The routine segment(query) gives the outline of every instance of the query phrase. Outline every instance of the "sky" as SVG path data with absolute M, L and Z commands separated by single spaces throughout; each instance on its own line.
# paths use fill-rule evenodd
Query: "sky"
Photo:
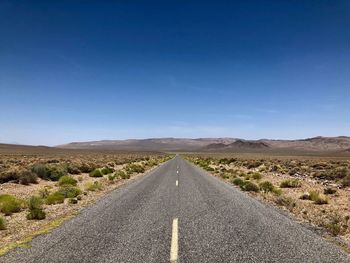
M 15 1 L 1 0 L 0 5 L 0 142 L 40 145 L 55 145 L 76 141 L 112 139 L 168 137 L 237 137 L 247 139 L 271 138 L 290 139 L 324 136 L 350 135 L 350 1 L 325 0 L 225 1 Z

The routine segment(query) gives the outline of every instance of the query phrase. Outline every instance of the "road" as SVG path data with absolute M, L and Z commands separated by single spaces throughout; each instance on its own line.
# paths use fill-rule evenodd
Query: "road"
M 177 156 L 148 174 L 112 192 L 92 206 L 84 210 L 77 216 L 49 234 L 36 237 L 31 243 L 31 248 L 18 248 L 0 258 L 0 262 L 12 263 L 29 262 L 89 262 L 93 263 L 106 262 L 173 262 L 180 263 L 191 262 L 195 263 L 212 262 L 350 262 L 350 257 L 332 244 L 327 242 L 311 231 L 295 222 L 273 207 L 263 204 L 216 178 L 208 175 L 206 172 Z

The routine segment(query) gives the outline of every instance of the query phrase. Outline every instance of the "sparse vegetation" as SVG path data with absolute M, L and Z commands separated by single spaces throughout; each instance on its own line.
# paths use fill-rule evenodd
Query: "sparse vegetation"
M 244 184 L 244 181 L 240 178 L 236 178 L 231 182 L 235 185 L 240 186 Z
M 259 192 L 260 189 L 259 188 L 256 184 L 249 181 L 244 181 L 246 182 L 242 182 L 244 183 L 240 185 L 240 188 L 244 191 L 255 192 Z
M 123 179 L 130 179 L 130 174 L 123 171 L 118 171 L 115 173 L 116 177 Z
M 218 157 L 218 155 L 187 155 L 187 159 L 208 171 L 212 174 L 232 183 L 240 187 L 243 191 L 248 189 L 256 192 L 254 195 L 260 199 L 286 208 L 299 218 L 326 228 L 331 233 L 335 235 L 350 235 L 350 215 L 343 216 L 338 219 L 333 217 L 333 215 L 342 214 L 348 210 L 348 201 L 350 197 L 348 186 L 350 186 L 350 160 L 340 159 L 325 159 L 310 157 L 301 158 L 279 157 L 277 158 L 269 156 L 268 158 L 258 159 L 254 156 L 230 157 Z M 237 154 L 234 156 L 241 156 Z
M 42 206 L 43 202 L 41 198 L 36 196 L 33 196 L 29 199 L 28 204 L 29 212 L 27 215 L 27 219 L 32 220 L 40 220 L 45 219 L 46 215 L 46 214 L 43 210 Z
M 58 193 L 61 193 L 64 197 L 65 198 L 72 198 L 76 197 L 81 194 L 81 190 L 77 187 L 69 186 L 70 185 L 66 185 L 62 187 L 58 190 Z
M 350 187 L 350 175 L 348 175 L 344 177 L 341 181 L 341 185 L 344 187 Z
M 34 173 L 39 177 L 43 179 L 47 179 L 48 178 L 47 173 L 48 173 L 45 165 L 43 164 L 35 164 L 32 168 L 32 172 Z
M 328 203 L 328 199 L 324 196 L 320 195 L 320 193 L 316 191 L 311 191 L 307 193 L 304 193 L 300 198 L 300 199 L 305 200 L 310 200 L 314 202 L 316 204 L 323 205 L 321 204 L 326 204 Z
M 282 181 L 280 185 L 281 188 L 297 188 L 301 186 L 301 184 L 300 180 L 296 179 L 288 179 L 283 181 Z
M 31 171 L 29 170 L 24 170 L 20 172 L 18 180 L 20 184 L 27 185 L 32 184 L 36 184 L 37 182 L 37 175 Z
M 50 205 L 59 204 L 64 202 L 65 196 L 63 193 L 59 192 L 55 192 L 47 196 L 46 200 L 46 204 Z
M 13 196 L 5 194 L 1 195 L 0 196 L 0 212 L 4 213 L 6 215 L 10 215 L 14 213 L 20 212 L 23 207 L 23 201 Z
M 289 211 L 293 210 L 296 205 L 295 201 L 290 197 L 284 196 L 283 195 L 278 197 L 275 200 L 276 204 L 280 205 L 281 206 L 286 207 Z
M 71 176 L 66 175 L 62 176 L 59 180 L 58 184 L 61 186 L 69 185 L 72 186 L 76 186 L 77 184 L 77 180 L 76 180 Z
M 8 170 L 8 171 L 0 173 L 0 183 L 4 183 L 9 182 L 19 183 L 24 185 L 28 185 L 33 183 L 37 183 L 37 175 L 30 171 L 22 168 L 12 168 Z
M 143 173 L 145 170 L 143 166 L 142 165 L 134 164 L 129 164 L 125 169 L 127 174 L 139 173 Z
M 326 197 L 320 195 L 317 191 L 310 191 L 310 200 L 312 200 L 315 204 L 319 204 L 319 205 L 323 204 L 327 204 L 328 202 L 327 198 L 324 198 Z
M 328 217 L 328 222 L 325 223 L 324 226 L 331 234 L 335 236 L 339 234 L 341 232 L 342 226 L 342 222 L 341 217 L 339 214 L 335 213 L 336 214 L 331 214 L 329 218 Z
M 267 181 L 265 181 L 259 184 L 261 190 L 266 193 L 271 192 L 273 191 L 275 187 L 274 186 L 271 182 Z
M 9 154 L 0 147 L 0 177 L 1 191 L 0 198 L 0 229 L 5 227 L 5 214 L 7 231 L 2 231 L 0 240 L 1 246 L 8 245 L 10 241 L 31 233 L 38 230 L 50 221 L 59 219 L 85 206 L 102 194 L 114 189 L 116 185 L 110 183 L 101 177 L 90 178 L 89 173 L 95 170 L 101 170 L 108 177 L 115 177 L 112 179 L 127 179 L 133 174 L 150 168 L 169 159 L 168 155 L 153 153 L 126 153 L 75 151 L 69 151 L 45 148 L 29 152 L 25 149 Z M 50 216 L 45 215 L 45 205 L 58 205 L 46 208 Z M 127 174 L 124 170 L 128 166 L 133 173 Z M 84 193 L 79 190 L 78 186 L 84 185 Z M 22 227 L 14 230 L 20 223 Z M 15 216 L 8 216 L 17 212 Z M 90 180 L 97 181 L 88 183 Z
M 105 167 L 100 170 L 103 175 L 105 175 L 113 173 L 115 171 L 113 169 L 108 167 Z
M 251 177 L 252 178 L 255 180 L 259 180 L 263 178 L 262 177 L 261 173 L 256 172 L 252 174 Z
M 102 188 L 102 184 L 96 181 L 97 182 L 89 182 L 85 184 L 85 189 L 88 191 L 94 191 L 101 190 Z
M 91 177 L 103 177 L 103 175 L 100 169 L 96 169 L 92 171 L 91 171 L 89 175 Z

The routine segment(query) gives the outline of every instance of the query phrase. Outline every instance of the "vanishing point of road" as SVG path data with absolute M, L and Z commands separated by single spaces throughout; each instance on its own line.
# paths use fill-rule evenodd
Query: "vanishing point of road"
M 51 233 L 34 238 L 30 248 L 17 248 L 0 258 L 0 262 L 13 263 L 31 262 L 35 263 L 78 262 L 100 263 L 105 262 L 159 263 L 168 262 L 184 263 L 225 262 L 338 262 L 350 262 L 350 256 L 341 250 L 337 246 L 326 241 L 310 230 L 294 221 L 276 209 L 258 201 L 198 168 L 178 156 L 145 175 L 112 192 L 92 206 L 83 210 L 79 215 L 65 223 Z

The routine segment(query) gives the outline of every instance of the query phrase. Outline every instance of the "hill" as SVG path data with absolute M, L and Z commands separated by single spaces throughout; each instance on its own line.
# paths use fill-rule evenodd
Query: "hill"
M 58 148 L 71 149 L 118 150 L 137 151 L 211 151 L 215 152 L 256 151 L 285 151 L 318 152 L 342 152 L 347 151 L 350 147 L 350 137 L 342 136 L 337 137 L 318 137 L 296 140 L 272 140 L 268 139 L 254 140 L 246 140 L 234 138 L 200 138 L 196 139 L 178 138 L 163 138 L 141 139 L 119 140 L 109 140 L 85 142 L 76 142 L 57 146 Z

